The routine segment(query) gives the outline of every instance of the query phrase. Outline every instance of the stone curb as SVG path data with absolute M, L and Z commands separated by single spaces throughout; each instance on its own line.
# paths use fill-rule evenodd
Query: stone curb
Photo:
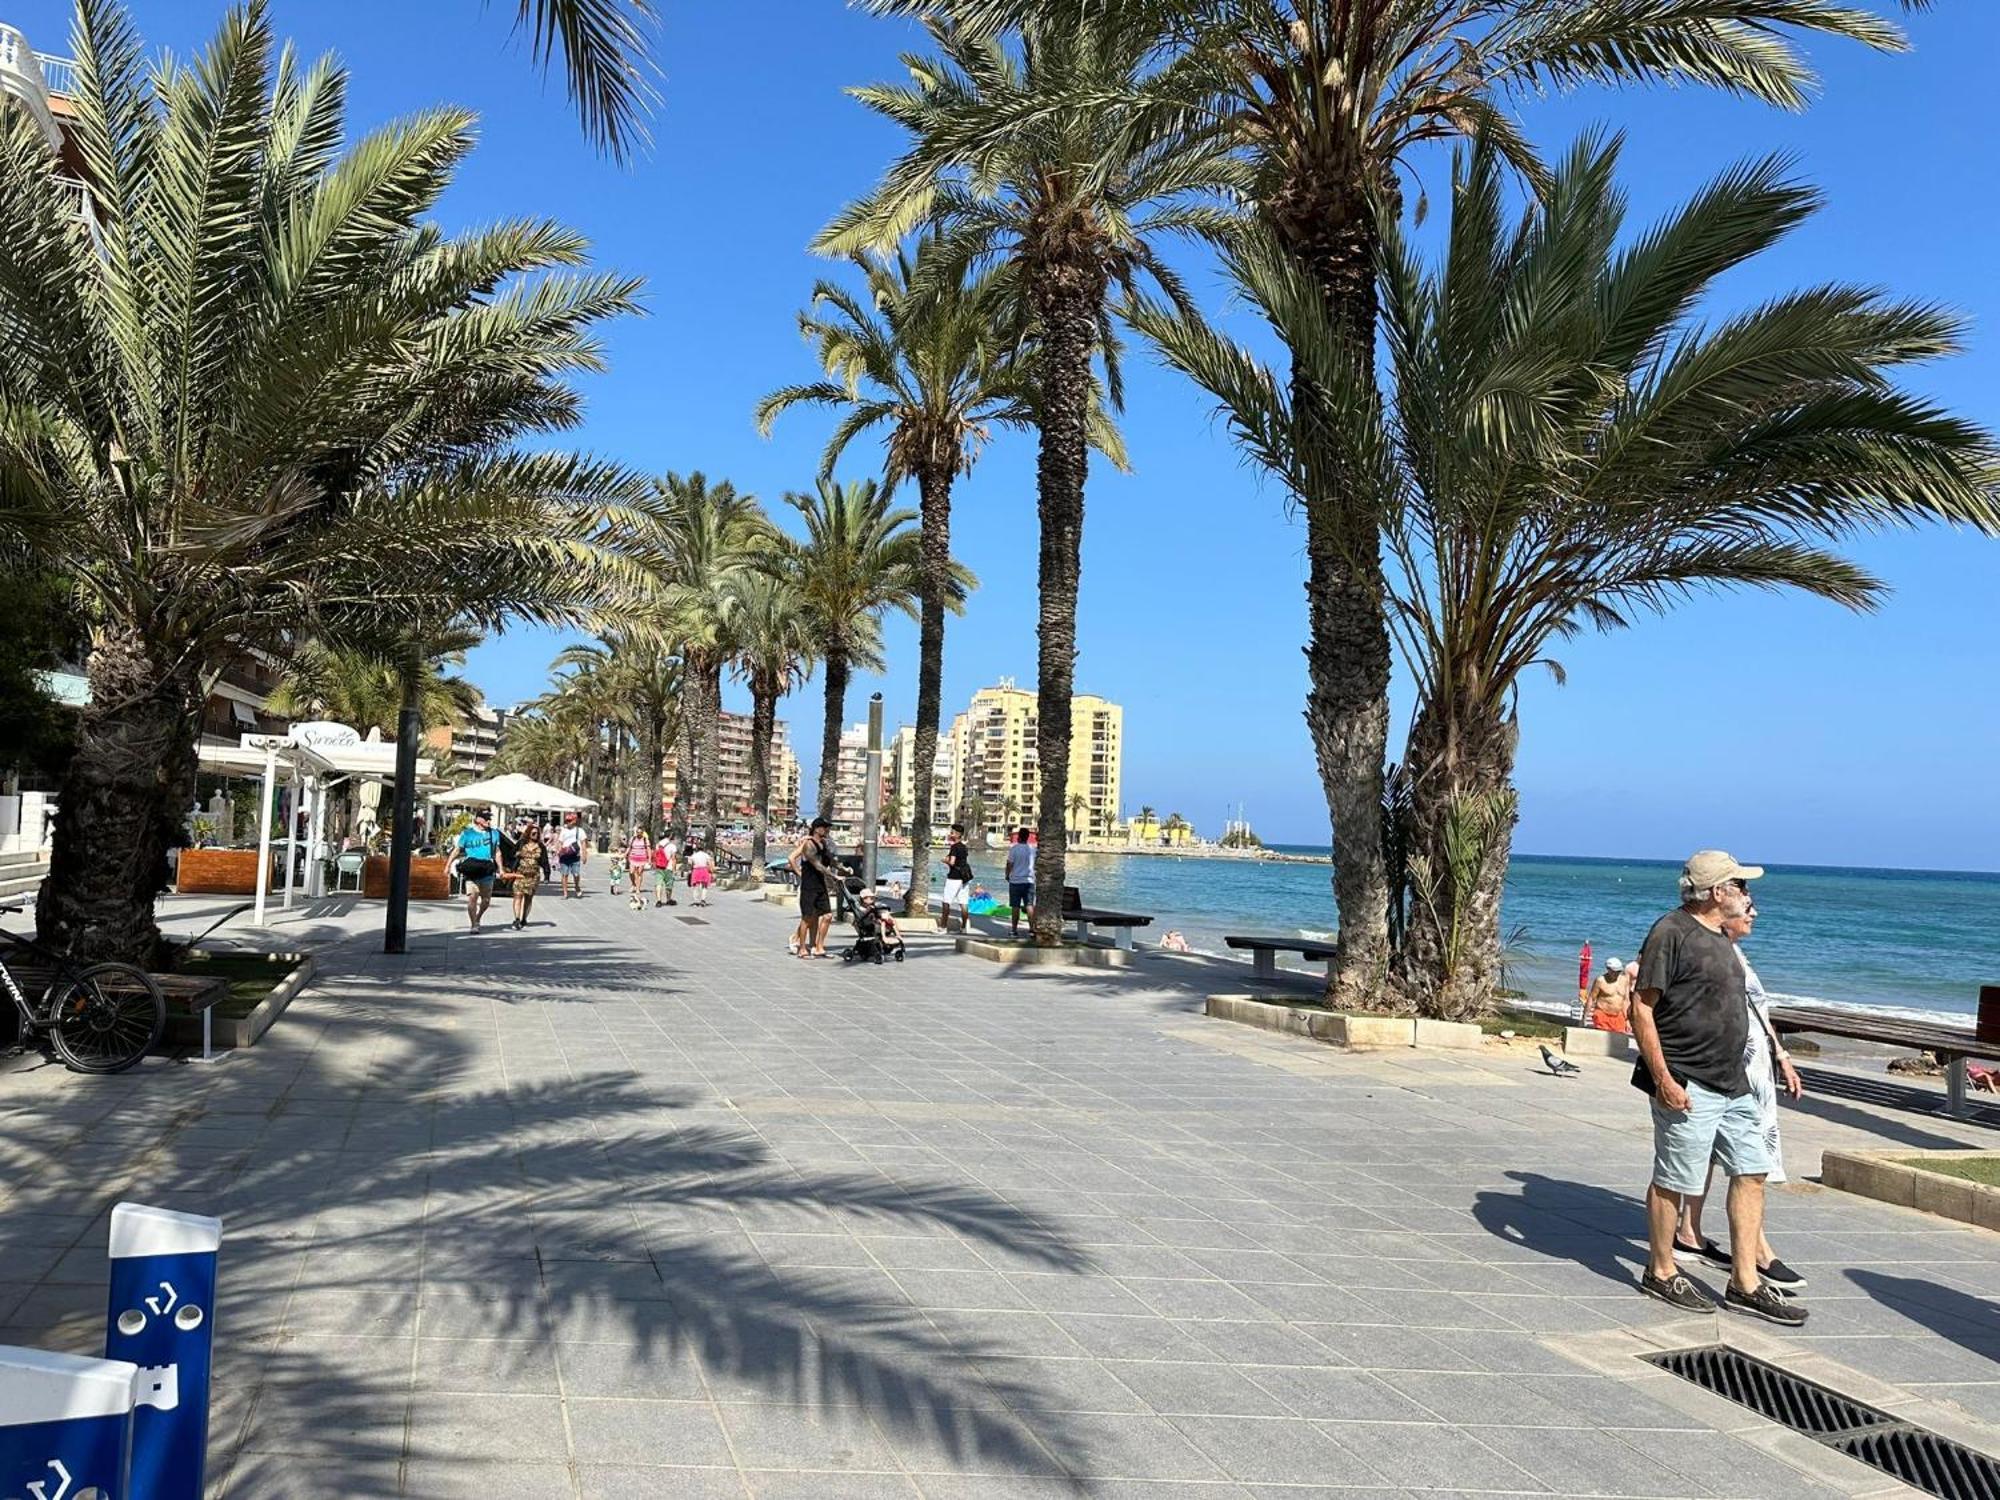
M 1909 1157 L 1948 1160 L 1992 1155 L 1992 1151 L 1976 1149 L 1928 1150 L 1897 1148 L 1877 1150 L 1826 1150 L 1823 1155 L 1821 1177 L 1823 1185 L 1987 1229 L 2000 1229 L 2000 1188 L 1905 1164 Z
M 1631 1039 L 1626 1033 L 1574 1026 L 1564 1028 L 1562 1049 L 1565 1054 L 1623 1059 L 1636 1055 L 1629 1044 Z
M 1204 1005 L 1209 1016 L 1310 1038 L 1350 1049 L 1417 1046 L 1463 1050 L 1475 1049 L 1483 1044 L 1484 1034 L 1476 1024 L 1393 1016 L 1349 1015 L 1263 1001 L 1248 995 L 1208 995 Z
M 956 953 L 1001 965 L 1057 967 L 1084 967 L 1106 969 L 1125 969 L 1131 966 L 1132 954 L 1127 950 L 1066 945 L 1058 948 L 1044 948 L 963 937 L 954 939 Z

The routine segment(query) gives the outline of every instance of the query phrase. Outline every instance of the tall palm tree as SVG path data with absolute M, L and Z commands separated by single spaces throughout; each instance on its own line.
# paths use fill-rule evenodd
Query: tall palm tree
M 844 210 L 816 241 L 820 250 L 837 254 L 884 247 L 926 220 L 937 227 L 942 265 L 1003 260 L 1020 279 L 1036 362 L 1039 558 L 1038 760 L 1046 769 L 1069 765 L 1081 534 L 1097 361 L 1110 350 L 1112 294 L 1147 273 L 1177 297 L 1180 285 L 1155 252 L 1157 238 L 1176 230 L 1217 227 L 1226 218 L 1207 195 L 1239 178 L 1216 137 L 1195 123 L 1200 68 L 1160 57 L 1159 40 L 1143 5 L 1125 0 L 1095 0 L 1089 4 L 1045 5 L 1024 20 L 1017 41 L 977 37 L 935 16 L 926 23 L 940 55 L 909 62 L 910 84 L 858 88 L 856 97 L 910 132 L 911 143 L 871 195 Z M 1035 941 L 1060 944 L 1065 834 L 1064 782 L 1052 772 L 1041 779 Z
M 476 686 L 448 670 L 464 666 L 466 653 L 482 639 L 482 632 L 455 627 L 401 649 L 349 638 L 310 639 L 293 650 L 278 686 L 268 699 L 271 712 L 288 719 L 331 718 L 359 730 L 379 729 L 385 738 L 396 735 L 400 711 L 407 701 L 418 707 L 425 729 L 450 725 L 471 716 L 482 701 Z
M 774 556 L 810 613 L 824 679 L 823 734 L 817 793 L 818 817 L 831 819 L 837 781 L 838 756 L 846 693 L 853 668 L 880 671 L 880 619 L 889 608 L 916 614 L 921 548 L 913 511 L 893 507 L 888 490 L 871 479 L 842 484 L 822 477 L 811 494 L 787 493 L 784 498 L 804 520 L 805 538 L 786 539 Z M 952 571 L 947 604 L 961 609 L 966 592 L 962 572 Z
M 50 572 L 75 580 L 91 620 L 90 703 L 82 712 L 38 921 L 44 939 L 82 954 L 146 961 L 158 946 L 152 903 L 166 882 L 166 849 L 192 788 L 195 713 L 207 682 L 250 645 L 269 650 L 364 609 L 385 635 L 422 629 L 444 612 L 481 628 L 513 620 L 582 623 L 629 576 L 603 547 L 606 511 L 644 492 L 622 469 L 569 454 L 515 449 L 516 437 L 574 425 L 581 407 L 567 377 L 602 365 L 594 325 L 633 306 L 636 283 L 615 277 L 536 273 L 583 264 L 584 242 L 560 225 L 529 219 L 446 237 L 429 216 L 472 144 L 472 116 L 449 108 L 412 116 L 341 149 L 345 74 L 329 61 L 306 70 L 278 51 L 261 7 L 229 11 L 211 45 L 192 62 L 148 65 L 131 25 L 104 0 L 79 0 L 73 133 L 99 205 L 95 237 L 75 216 L 39 140 L 12 110 L 0 118 L 0 521 Z
M 813 617 L 794 578 L 771 570 L 750 573 L 741 584 L 732 648 L 732 664 L 750 688 L 752 703 L 751 796 L 752 837 L 750 859 L 751 879 L 761 881 L 766 866 L 771 790 L 771 756 L 778 703 L 805 679 L 814 658 L 816 643 Z
M 1499 144 L 1477 142 L 1455 172 L 1451 224 L 1440 264 L 1429 267 L 1391 230 L 1378 277 L 1389 364 L 1384 394 L 1370 388 L 1316 286 L 1282 253 L 1237 262 L 1244 289 L 1310 371 L 1330 420 L 1317 430 L 1369 484 L 1394 560 L 1389 618 L 1418 694 L 1407 755 L 1410 887 L 1403 980 L 1425 1013 L 1462 1017 L 1490 1004 L 1500 959 L 1499 904 L 1512 825 L 1517 683 L 1562 640 L 1715 587 L 1795 588 L 1855 609 L 1872 607 L 1884 586 L 1827 545 L 1858 529 L 1946 518 L 2000 530 L 1995 442 L 1987 433 L 1896 387 L 1899 368 L 1956 350 L 1963 328 L 1939 310 L 1848 285 L 1811 286 L 1711 323 L 1696 314 L 1716 282 L 1778 241 L 1814 210 L 1817 196 L 1767 160 L 1733 169 L 1626 248 L 1615 144 L 1584 140 L 1548 176 L 1541 205 L 1524 219 L 1506 204 Z M 1167 344 L 1213 390 L 1254 452 L 1290 483 L 1302 467 L 1287 445 L 1300 429 L 1288 384 L 1249 355 L 1196 334 Z
M 1804 106 L 1813 75 L 1787 33 L 1844 35 L 1888 51 L 1906 45 L 1897 27 L 1862 8 L 1813 0 L 1257 0 L 1136 0 L 1151 11 L 1156 41 L 1208 59 L 1212 117 L 1254 169 L 1245 193 L 1257 217 L 1317 286 L 1365 372 L 1372 366 L 1376 337 L 1375 259 L 1385 227 L 1397 222 L 1405 154 L 1422 142 L 1482 133 L 1534 182 L 1543 171 L 1504 103 L 1551 86 L 1693 81 L 1795 109 Z M 1307 526 L 1309 691 L 1306 716 L 1329 809 L 1339 923 L 1331 986 L 1341 1003 L 1365 1003 L 1379 990 L 1389 958 L 1381 812 L 1391 658 L 1378 527 L 1363 478 L 1338 465 L 1322 469 L 1308 444 L 1296 494 Z M 943 8 L 965 27 L 1032 26 L 1096 0 L 943 0 Z M 1295 363 L 1295 403 L 1303 421 L 1324 421 Z M 929 12 L 932 0 L 873 0 L 876 10 Z
M 1087 830 L 1084 824 L 1084 816 L 1089 803 L 1081 792 L 1071 792 L 1067 800 L 1067 808 L 1069 815 L 1069 842 L 1073 848 Z
M 592 750 L 596 725 L 587 731 L 582 719 L 536 707 L 512 718 L 491 767 L 496 775 L 514 770 L 582 795 L 591 795 L 583 773 Z
M 864 433 L 884 428 L 884 482 L 891 490 L 906 477 L 914 478 L 919 492 L 919 653 L 910 831 L 911 866 L 910 911 L 927 909 L 934 768 L 940 729 L 945 615 L 952 599 L 951 506 L 955 480 L 970 473 L 994 426 L 1032 425 L 1031 386 L 1020 350 L 1008 279 L 1000 267 L 976 275 L 942 274 L 936 237 L 925 235 L 912 254 L 900 245 L 891 256 L 855 256 L 868 288 L 866 301 L 836 282 L 820 280 L 799 323 L 830 379 L 775 391 L 757 407 L 758 428 L 767 434 L 779 413 L 795 405 L 820 404 L 844 413 L 825 449 L 821 475 L 828 478 L 849 444 Z

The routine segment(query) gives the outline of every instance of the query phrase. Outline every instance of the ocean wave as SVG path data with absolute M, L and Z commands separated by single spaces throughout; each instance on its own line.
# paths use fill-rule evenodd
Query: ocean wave
M 1337 939 L 1337 930 L 1323 930 L 1295 928 L 1296 935 L 1304 939 L 1316 942 L 1332 942 Z
M 1767 992 L 1770 999 L 1778 1004 L 1815 1007 L 1962 1029 L 1975 1018 L 1971 1012 L 1963 1010 L 1944 1010 L 1882 1003 L 1841 1000 L 1772 990 Z

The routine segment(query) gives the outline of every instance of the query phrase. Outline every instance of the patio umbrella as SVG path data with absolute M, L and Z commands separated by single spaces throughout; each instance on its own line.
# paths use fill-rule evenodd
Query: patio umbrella
M 580 811 L 597 807 L 596 801 L 538 781 L 519 773 L 510 773 L 438 794 L 431 799 L 434 805 L 454 806 L 481 805 L 554 811 Z

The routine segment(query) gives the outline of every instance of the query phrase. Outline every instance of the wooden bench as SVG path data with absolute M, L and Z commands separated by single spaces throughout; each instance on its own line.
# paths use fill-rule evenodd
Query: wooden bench
M 1945 1069 L 1947 1108 L 1953 1117 L 1967 1118 L 1967 1059 L 2000 1062 L 2000 1041 L 1982 1041 L 1970 1030 L 1896 1018 L 1822 1007 L 1776 1006 L 1770 1008 L 1771 1024 L 1781 1033 L 1818 1033 L 1932 1052 Z
M 1301 938 L 1247 935 L 1225 935 L 1224 942 L 1231 949 L 1251 952 L 1253 961 L 1253 973 L 1259 977 L 1275 977 L 1277 973 L 1276 957 L 1280 952 L 1297 952 L 1306 962 L 1326 962 L 1330 970 L 1337 954 L 1332 945 L 1314 940 Z
M 161 989 L 170 1020 L 176 1013 L 199 1016 L 202 1024 L 202 1062 L 214 1060 L 212 1045 L 212 1010 L 230 995 L 227 979 L 217 976 L 152 973 L 152 977 Z M 55 978 L 51 969 L 13 963 L 9 966 L 24 991 L 39 1001 Z

